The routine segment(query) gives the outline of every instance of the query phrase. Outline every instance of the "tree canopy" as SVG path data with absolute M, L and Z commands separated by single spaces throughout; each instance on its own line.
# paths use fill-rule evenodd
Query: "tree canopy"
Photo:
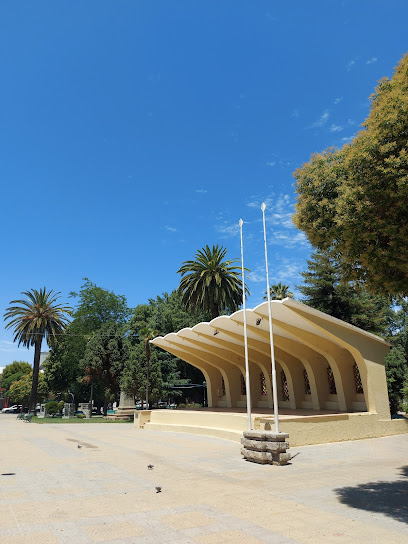
M 311 160 L 295 172 L 298 197 L 294 219 L 296 226 L 305 232 L 313 246 L 323 249 L 332 248 L 346 279 L 363 281 L 369 291 L 384 295 L 408 296 L 408 253 L 406 249 L 408 242 L 408 56 L 407 53 L 396 68 L 392 79 L 382 79 L 371 98 L 371 109 L 362 129 L 352 141 L 341 149 L 331 149 L 312 155 Z
M 10 396 L 10 389 L 14 382 L 19 381 L 23 376 L 31 374 L 32 370 L 32 366 L 28 362 L 20 361 L 16 361 L 6 366 L 0 376 L 0 389 L 2 389 L 5 397 Z
M 294 296 L 292 292 L 290 290 L 290 286 L 286 284 L 282 284 L 280 281 L 279 283 L 270 285 L 270 296 L 271 300 L 282 300 L 286 298 L 293 298 Z M 264 300 L 267 300 L 267 292 L 265 292 Z
M 69 321 L 67 316 L 71 315 L 71 308 L 66 305 L 61 305 L 57 303 L 60 294 L 51 290 L 47 291 L 45 287 L 39 290 L 33 289 L 22 293 L 27 298 L 11 301 L 12 306 L 7 309 L 4 316 L 7 322 L 6 329 L 13 328 L 14 337 L 14 341 L 18 341 L 18 345 L 22 344 L 27 347 L 34 346 L 34 357 L 32 383 L 32 389 L 29 408 L 30 412 L 36 406 L 41 346 L 44 337 L 49 345 L 52 345 L 63 333 Z
M 179 287 L 179 291 L 182 295 L 182 299 L 185 306 L 195 311 L 202 310 L 211 312 L 211 317 L 216 318 L 222 310 L 236 311 L 240 308 L 242 301 L 241 267 L 237 265 L 239 259 L 225 260 L 227 249 L 221 246 L 215 245 L 211 248 L 207 245 L 195 254 L 196 259 L 183 262 L 178 272 L 182 276 Z M 249 294 L 247 287 L 246 293 Z
M 330 250 L 318 251 L 311 254 L 311 259 L 307 261 L 308 269 L 301 273 L 305 282 L 297 288 L 304 297 L 301 301 L 306 304 L 337 318 L 359 327 L 369 332 L 387 337 L 391 334 L 392 324 L 394 315 L 390 307 L 390 300 L 385 297 L 369 294 L 364 287 L 355 282 L 348 282 L 342 277 L 341 268 L 338 262 L 334 259 Z

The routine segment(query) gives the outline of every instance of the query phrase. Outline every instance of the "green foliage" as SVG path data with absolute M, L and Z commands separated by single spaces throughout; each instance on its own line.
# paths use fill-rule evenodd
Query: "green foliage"
M 270 285 L 270 296 L 271 300 L 282 300 L 286 298 L 293 298 L 294 296 L 292 292 L 290 290 L 290 286 L 279 282 L 280 283 Z M 265 293 L 264 300 L 267 300 L 267 293 L 265 290 Z
M 196 261 L 184 261 L 178 272 L 182 277 L 180 281 L 179 290 L 186 308 L 190 308 L 194 311 L 203 310 L 211 312 L 212 318 L 218 317 L 221 311 L 227 309 L 232 312 L 238 310 L 242 303 L 241 267 L 237 265 L 238 259 L 224 261 L 227 252 L 226 248 L 216 245 L 211 248 L 207 245 L 196 252 Z M 249 295 L 247 287 L 245 292 Z
M 76 417 L 79 419 L 85 419 L 86 415 L 85 417 L 85 414 L 81 413 L 80 414 L 76 414 Z
M 403 396 L 402 403 L 402 409 L 407 415 L 408 413 L 408 376 L 405 382 L 402 391 L 402 398 Z
M 97 330 L 104 324 L 110 322 L 124 325 L 130 316 L 131 310 L 128 308 L 125 296 L 121 295 L 117 295 L 113 292 L 106 289 L 102 288 L 91 282 L 88 278 L 84 278 L 85 282 L 78 293 L 74 292 L 69 293 L 71 297 L 79 298 L 79 303 L 74 315 L 75 320 L 78 324 L 77 328 L 85 334 L 93 332 Z
M 3 393 L 5 397 L 10 396 L 10 388 L 14 382 L 19 381 L 24 375 L 32 373 L 32 366 L 28 362 L 20 361 L 14 361 L 14 362 L 6 366 L 0 376 L 0 389 L 4 389 Z
M 22 375 L 22 377 L 18 380 L 13 382 L 8 393 L 13 401 L 24 406 L 28 404 L 30 398 L 32 387 L 32 369 L 30 366 L 30 373 Z M 41 402 L 47 398 L 48 394 L 48 389 L 42 374 L 40 372 L 39 376 L 37 394 L 38 401 Z
M 60 411 L 60 406 L 58 402 L 56 401 L 51 401 L 47 403 L 46 402 L 45 409 L 46 413 L 53 416 L 56 414 L 58 414 Z
M 77 322 L 75 320 L 67 327 L 66 334 L 62 337 L 53 345 L 49 355 L 43 365 L 44 375 L 46 381 L 49 388 L 54 394 L 72 391 L 76 397 L 81 396 L 81 384 L 77 381 L 80 376 L 79 362 L 83 358 L 85 350 L 87 337 L 80 333 L 80 329 Z
M 115 323 L 121 326 L 125 324 L 130 312 L 125 297 L 99 287 L 86 278 L 78 294 L 72 291 L 71 296 L 78 298 L 78 304 L 73 316 L 73 320 L 67 329 L 65 334 L 53 347 L 44 368 L 45 377 L 50 388 L 54 393 L 72 391 L 77 399 L 88 400 L 90 396 L 91 383 L 93 387 L 93 399 L 100 403 L 105 401 L 105 381 L 95 372 L 87 372 L 81 362 L 84 358 L 88 340 L 104 326 L 108 323 Z
M 182 295 L 177 291 L 170 292 L 149 300 L 149 304 L 138 305 L 135 309 L 129 324 L 129 338 L 134 346 L 143 341 L 143 329 L 147 327 L 157 330 L 157 334 L 162 336 L 186 327 L 192 327 L 199 322 L 211 320 L 211 315 L 203 310 L 193 313 L 190 309 L 186 309 L 182 301 Z M 161 388 L 163 397 L 168 398 L 181 397 L 182 391 L 176 388 L 189 382 L 196 383 L 201 383 L 204 379 L 202 372 L 193 366 L 170 354 L 151 345 L 151 351 L 156 354 L 157 360 L 161 370 L 162 380 Z M 138 399 L 143 398 L 144 394 L 134 393 Z
M 401 296 L 408 296 L 408 253 L 406 249 L 408 242 L 408 139 L 408 54 L 403 57 L 391 79 L 382 79 L 372 97 L 371 110 L 363 128 L 351 142 L 339 150 L 333 149 L 312 156 L 310 161 L 295 172 L 298 199 L 294 220 L 297 227 L 305 231 L 311 243 L 321 249 L 333 248 L 341 266 L 343 275 L 349 280 L 363 281 L 371 292 Z
M 391 349 L 385 360 L 389 400 L 391 413 L 395 413 L 402 408 L 404 393 L 403 388 L 407 381 L 408 377 L 406 358 L 406 354 L 401 346 L 397 345 Z
M 101 325 L 101 327 L 91 335 L 87 343 L 83 359 L 80 362 L 80 366 L 84 380 L 90 383 L 97 381 L 102 385 L 105 403 L 112 401 L 119 396 L 121 375 L 124 369 L 128 356 L 129 344 L 124 335 L 123 326 L 120 324 L 109 322 Z
M 201 406 L 203 405 L 196 403 L 191 402 L 189 403 L 180 403 L 177 407 L 177 409 L 190 409 L 195 410 L 203 407 Z
M 135 396 L 138 400 L 146 399 L 146 394 L 147 378 L 149 374 L 149 402 L 156 402 L 162 398 L 163 394 L 163 382 L 160 361 L 158 355 L 158 350 L 152 345 L 149 361 L 149 373 L 147 371 L 147 361 L 145 346 L 143 342 L 131 347 L 127 361 L 121 377 L 121 386 L 128 396 Z
M 341 267 L 328 250 L 318 251 L 311 254 L 311 259 L 307 261 L 308 265 L 308 270 L 302 273 L 304 284 L 298 287 L 299 291 L 304 295 L 302 302 L 312 307 L 370 332 L 388 337 L 391 332 L 392 322 L 394 315 L 390 307 L 390 300 L 385 297 L 370 294 L 361 286 L 354 282 L 348 282 L 343 279 Z
M 44 337 L 51 346 L 59 334 L 62 334 L 68 322 L 67 316 L 71 314 L 71 307 L 56 305 L 59 295 L 52 290 L 47 291 L 45 287 L 38 291 L 34 289 L 21 293 L 27 297 L 26 299 L 16 300 L 10 302 L 17 305 L 7 308 L 4 317 L 7 322 L 6 329 L 13 329 L 14 337 L 14 342 L 18 341 L 18 346 L 22 344 L 27 347 L 37 345 Z
M 33 410 L 36 404 L 39 373 L 40 356 L 42 340 L 45 338 L 50 347 L 54 344 L 58 337 L 62 335 L 68 323 L 68 316 L 71 315 L 71 307 L 57 304 L 59 294 L 52 290 L 47 291 L 45 287 L 38 291 L 34 289 L 21 293 L 27 297 L 26 299 L 16 300 L 10 302 L 16 305 L 7 308 L 4 317 L 7 322 L 6 329 L 13 328 L 14 337 L 14 341 L 18 341 L 18 345 L 22 344 L 27 347 L 31 346 L 35 347 L 34 357 L 32 387 L 29 410 Z

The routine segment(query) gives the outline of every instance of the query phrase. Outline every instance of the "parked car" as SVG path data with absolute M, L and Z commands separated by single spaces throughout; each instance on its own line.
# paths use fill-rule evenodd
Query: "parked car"
M 20 413 L 22 408 L 22 405 L 15 405 L 5 408 L 2 409 L 2 413 Z

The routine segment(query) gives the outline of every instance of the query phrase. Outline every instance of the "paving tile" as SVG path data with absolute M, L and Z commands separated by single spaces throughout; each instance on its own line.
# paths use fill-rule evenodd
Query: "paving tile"
M 145 534 L 145 531 L 140 527 L 134 523 L 130 522 L 119 522 L 115 523 L 106 523 L 95 525 L 90 525 L 85 528 L 87 535 L 91 538 L 93 542 L 104 542 L 115 539 L 123 539 L 131 537 L 138 536 Z

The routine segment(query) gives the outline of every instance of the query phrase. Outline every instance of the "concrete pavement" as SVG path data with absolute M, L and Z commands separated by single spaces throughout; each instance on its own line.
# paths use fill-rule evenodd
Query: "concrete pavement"
M 241 459 L 239 443 L 209 437 L 134 429 L 132 424 L 61 424 L 47 425 L 27 424 L 16 420 L 14 415 L 0 414 L 0 474 L 0 483 L 0 534 L 6 544 L 89 544 L 97 542 L 108 544 L 156 544 L 163 543 L 186 544 L 267 544 L 379 542 L 408 543 L 408 435 L 296 448 L 290 450 L 294 457 L 291 465 L 280 467 L 248 463 Z M 148 471 L 147 464 L 155 465 Z

